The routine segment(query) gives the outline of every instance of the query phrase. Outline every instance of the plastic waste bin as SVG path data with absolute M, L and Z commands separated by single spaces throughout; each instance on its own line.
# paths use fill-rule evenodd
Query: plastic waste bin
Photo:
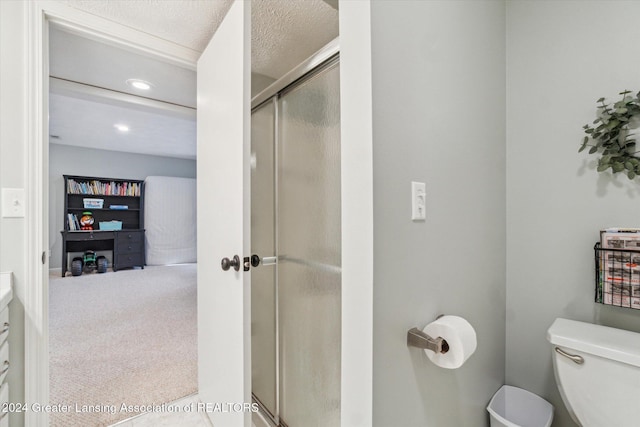
M 487 408 L 490 415 L 490 427 L 549 427 L 553 419 L 553 406 L 548 402 L 535 394 L 523 389 L 514 386 L 504 385 L 495 393 Z

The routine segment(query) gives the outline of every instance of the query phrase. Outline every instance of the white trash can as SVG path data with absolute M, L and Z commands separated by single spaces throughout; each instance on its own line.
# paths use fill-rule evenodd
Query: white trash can
M 490 427 L 549 427 L 553 419 L 553 406 L 541 397 L 526 390 L 508 385 L 504 385 L 496 392 L 487 407 L 491 420 Z

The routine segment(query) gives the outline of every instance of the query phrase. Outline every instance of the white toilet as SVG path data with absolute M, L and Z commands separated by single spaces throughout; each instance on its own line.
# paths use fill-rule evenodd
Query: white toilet
M 564 402 L 574 420 L 583 427 L 629 427 L 640 426 L 640 334 L 614 328 L 559 318 L 548 329 L 547 338 L 552 345 L 554 370 L 557 384 Z

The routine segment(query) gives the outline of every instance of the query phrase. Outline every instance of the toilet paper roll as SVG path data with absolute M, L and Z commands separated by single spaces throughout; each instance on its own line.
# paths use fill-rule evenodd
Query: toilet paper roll
M 476 332 L 469 322 L 462 317 L 451 315 L 446 315 L 427 325 L 422 331 L 434 338 L 441 337 L 448 342 L 449 350 L 445 353 L 436 353 L 430 350 L 424 350 L 428 358 L 437 366 L 449 369 L 456 369 L 463 365 L 468 358 L 473 354 L 477 346 Z

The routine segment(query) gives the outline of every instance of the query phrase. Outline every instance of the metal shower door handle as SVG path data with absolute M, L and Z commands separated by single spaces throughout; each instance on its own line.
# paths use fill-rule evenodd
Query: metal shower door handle
M 256 267 L 257 267 L 261 264 L 265 266 L 278 264 L 277 263 L 277 258 L 276 256 L 268 257 L 262 257 L 262 259 L 259 255 L 255 254 L 254 253 L 251 257 L 251 266 L 255 268 Z

